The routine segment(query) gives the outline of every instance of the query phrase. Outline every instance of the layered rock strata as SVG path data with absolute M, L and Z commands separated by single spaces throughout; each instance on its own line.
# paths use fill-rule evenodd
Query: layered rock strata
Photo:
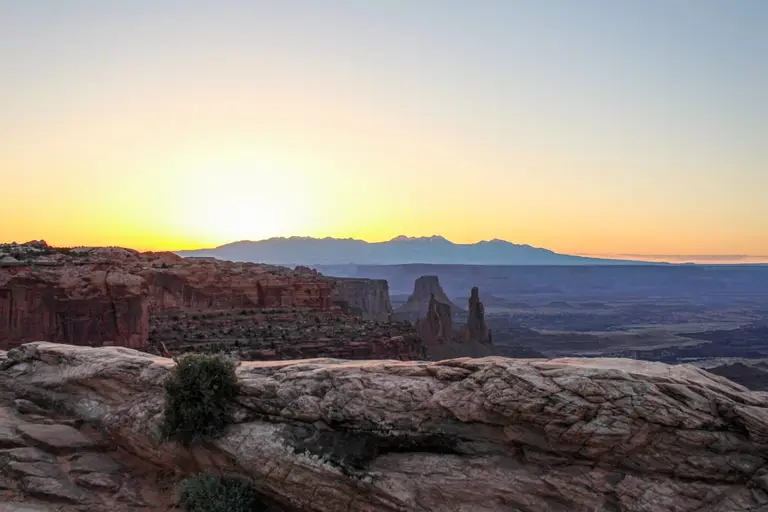
M 0 385 L 0 512 L 167 512 L 172 509 L 175 498 L 173 490 L 178 479 L 118 449 L 105 438 L 103 434 L 78 418 L 44 408 L 28 400 L 16 398 Z
M 368 320 L 389 321 L 392 314 L 392 308 L 390 300 L 387 280 L 371 279 L 343 278 L 334 278 L 335 286 L 331 298 L 332 302 L 342 307 L 348 313 Z
M 432 363 L 421 362 L 313 360 L 241 364 L 237 371 L 242 388 L 235 422 L 220 440 L 191 451 L 159 442 L 164 377 L 174 362 L 123 348 L 89 348 L 35 342 L 0 356 L 3 385 L 12 388 L 16 397 L 69 412 L 104 429 L 110 442 L 153 464 L 181 474 L 201 470 L 234 472 L 251 478 L 260 492 L 295 510 L 324 512 L 519 511 L 733 512 L 762 510 L 768 503 L 768 397 L 696 368 L 618 359 L 515 360 L 502 358 L 462 359 Z M 9 436 L 20 435 L 17 427 L 10 427 Z
M 331 310 L 335 281 L 307 268 L 294 269 L 250 263 L 236 263 L 203 258 L 182 258 L 169 253 L 144 253 L 117 248 L 54 249 L 41 242 L 0 246 L 4 258 L 13 258 L 16 263 L 0 268 L 0 348 L 9 348 L 21 342 L 42 340 L 83 345 L 113 344 L 144 350 L 148 344 L 151 319 L 170 311 L 216 312 L 226 314 L 243 309 L 264 311 L 306 309 L 322 312 Z M 374 283 L 372 296 L 356 298 L 364 308 L 370 309 L 371 317 L 378 317 L 389 307 L 386 284 Z
M 86 265 L 43 269 L 28 266 L 0 269 L 0 347 L 10 348 L 21 342 L 43 340 L 64 343 L 86 344 L 113 341 L 131 348 L 142 348 L 146 346 L 148 335 L 149 288 L 147 282 L 137 274 L 117 267 L 101 267 Z

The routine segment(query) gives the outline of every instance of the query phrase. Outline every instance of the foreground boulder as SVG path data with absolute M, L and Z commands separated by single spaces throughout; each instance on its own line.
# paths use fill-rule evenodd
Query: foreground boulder
M 110 444 L 97 429 L 54 410 L 46 411 L 39 408 L 33 413 L 25 400 L 13 400 L 7 389 L 0 387 L 0 512 L 169 512 L 174 504 L 173 487 L 177 479 L 172 476 L 163 476 L 162 469 L 154 469 L 142 461 L 133 462 L 131 457 Z
M 291 509 L 317 511 L 661 511 L 756 511 L 768 503 L 768 394 L 752 391 L 696 368 L 617 359 L 512 360 L 503 358 L 461 359 L 431 363 L 421 362 L 316 360 L 244 363 L 237 370 L 242 388 L 235 423 L 217 442 L 190 450 L 159 442 L 164 378 L 174 362 L 120 347 L 90 348 L 31 342 L 0 357 L 1 381 L 16 397 L 69 412 L 104 429 L 111 442 L 149 462 L 182 473 L 225 470 L 251 477 L 260 492 Z

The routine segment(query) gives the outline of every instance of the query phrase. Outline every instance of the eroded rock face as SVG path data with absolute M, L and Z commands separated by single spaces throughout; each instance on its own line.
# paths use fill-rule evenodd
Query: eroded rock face
M 407 303 L 393 311 L 393 318 L 399 321 L 409 321 L 414 322 L 419 319 L 426 317 L 430 307 L 430 302 L 433 296 L 437 302 L 449 306 L 451 314 L 463 311 L 449 299 L 442 288 L 439 282 L 438 276 L 422 276 L 417 278 L 414 284 L 414 291 L 408 298 Z
M 388 321 L 392 313 L 387 280 L 347 278 L 334 278 L 335 284 L 334 291 L 331 298 L 333 302 L 340 305 L 350 314 L 369 320 Z
M 469 300 L 470 310 L 467 324 L 454 329 L 454 315 L 462 316 L 464 312 L 449 299 L 441 287 L 437 276 L 422 276 L 415 281 L 413 293 L 409 297 L 407 303 L 394 311 L 392 317 L 395 321 L 403 321 L 413 323 L 417 333 L 424 343 L 428 360 L 452 359 L 459 357 L 485 357 L 494 355 L 491 339 L 490 331 L 485 324 L 483 307 L 476 288 L 474 297 Z
M 0 348 L 10 348 L 21 342 L 42 340 L 83 345 L 112 344 L 141 349 L 147 347 L 150 313 L 172 309 L 217 309 L 298 307 L 322 310 L 330 308 L 333 281 L 309 269 L 293 270 L 281 267 L 195 258 L 185 259 L 169 253 L 145 253 L 119 248 L 53 249 L 40 242 L 1 246 L 2 250 L 17 256 L 18 265 L 0 268 Z
M 437 300 L 434 294 L 430 296 L 427 312 L 425 316 L 417 321 L 416 328 L 420 336 L 428 345 L 432 345 L 449 342 L 453 341 L 453 331 L 451 310 L 450 305 Z
M 21 342 L 40 340 L 79 344 L 95 343 L 100 344 L 105 341 L 115 341 L 127 347 L 138 348 L 145 346 L 148 334 L 148 317 L 147 284 L 141 277 L 119 268 L 102 269 L 94 266 L 73 266 L 53 268 L 23 267 L 0 269 L 0 347 L 9 348 Z
M 100 433 L 85 425 L 80 420 L 63 417 L 49 402 L 41 405 L 22 399 L 14 400 L 0 380 L 0 432 L 8 432 L 15 435 L 14 446 L 9 446 L 0 442 L 0 512 L 167 512 L 174 498 L 167 490 L 173 487 L 175 480 L 154 470 L 145 463 L 132 464 L 136 459 L 118 450 L 109 450 Z M 130 488 L 144 488 L 146 499 L 141 497 L 128 504 L 120 495 Z M 124 458 L 129 464 L 120 463 Z
M 0 358 L 5 386 L 12 386 L 17 397 L 56 403 L 82 418 L 102 424 L 112 440 L 143 459 L 182 473 L 197 469 L 222 469 L 248 474 L 264 493 L 295 509 L 313 511 L 545 511 L 716 512 L 756 511 L 768 503 L 768 394 L 752 391 L 696 368 L 618 359 L 513 360 L 504 358 L 462 359 L 432 363 L 421 362 L 313 360 L 242 364 L 237 370 L 242 389 L 235 424 L 213 445 L 188 451 L 157 441 L 162 412 L 162 381 L 174 362 L 118 347 L 91 348 L 38 343 L 25 345 Z
M 251 263 L 238 263 L 202 258 L 182 258 L 174 256 L 178 260 L 173 264 L 159 268 L 155 265 L 141 270 L 140 274 L 148 283 L 153 307 L 161 310 L 165 309 L 184 308 L 198 310 L 215 309 L 296 307 L 326 309 L 331 306 L 331 292 L 333 288 L 333 281 L 310 270 L 292 270 L 287 268 Z
M 491 334 L 485 320 L 485 313 L 483 304 L 479 298 L 479 289 L 473 286 L 468 303 L 468 316 L 466 328 L 466 340 L 472 342 L 487 343 L 491 343 Z
M 241 350 L 241 356 L 262 359 L 319 357 L 419 359 L 425 350 L 412 327 L 392 326 L 389 322 L 391 308 L 386 281 L 354 279 L 336 281 L 306 267 L 288 268 L 250 263 L 235 263 L 206 258 L 183 258 L 170 253 L 143 253 L 123 248 L 92 248 L 58 249 L 47 246 L 44 242 L 0 245 L 0 256 L 14 257 L 17 265 L 0 268 L 0 348 L 11 348 L 21 343 L 41 340 L 81 345 L 116 345 L 151 351 L 162 342 L 172 349 L 212 346 Z M 339 300 L 367 323 L 360 324 L 332 303 Z

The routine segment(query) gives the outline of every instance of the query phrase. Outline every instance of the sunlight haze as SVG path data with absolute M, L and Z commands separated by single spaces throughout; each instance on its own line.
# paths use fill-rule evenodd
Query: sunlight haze
M 3 214 L 0 242 L 42 238 L 54 245 L 117 245 L 146 250 L 189 249 L 278 236 L 352 237 L 372 241 L 437 234 L 459 243 L 498 238 L 572 254 L 653 255 L 768 255 L 768 3 L 761 0 L 608 2 L 604 1 L 227 1 L 24 1 L 0 0 L 0 66 L 0 165 Z

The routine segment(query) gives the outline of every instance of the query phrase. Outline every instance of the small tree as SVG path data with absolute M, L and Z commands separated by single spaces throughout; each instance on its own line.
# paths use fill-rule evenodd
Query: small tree
M 254 512 L 267 510 L 266 506 L 260 502 L 256 493 L 248 483 L 238 478 L 205 474 L 200 474 L 195 476 L 184 479 L 181 484 L 180 495 L 180 501 L 183 508 L 188 512 Z
M 235 370 L 235 363 L 219 355 L 188 354 L 176 359 L 176 365 L 165 380 L 165 417 L 163 432 L 165 438 L 175 440 L 186 446 L 218 437 L 231 421 L 230 411 L 239 390 Z

